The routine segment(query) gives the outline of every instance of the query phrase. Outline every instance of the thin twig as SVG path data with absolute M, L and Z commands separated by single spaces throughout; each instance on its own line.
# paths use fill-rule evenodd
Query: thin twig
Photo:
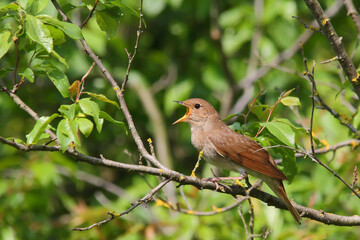
M 80 28 L 83 28 L 87 23 L 92 16 L 95 10 L 98 5 L 98 0 L 95 0 L 94 3 L 94 5 L 87 17 L 84 21 L 80 26 Z
M 126 48 L 125 51 L 126 51 L 128 58 L 128 64 L 124 80 L 122 84 L 121 91 L 122 92 L 124 92 L 126 84 L 127 84 L 129 77 L 131 66 L 134 59 L 138 52 L 138 49 L 140 38 L 142 31 L 142 27 L 143 15 L 142 10 L 143 0 L 140 0 L 139 13 L 139 23 L 137 31 L 137 35 L 134 48 L 134 51 L 132 55 L 131 55 Z
M 119 101 L 122 112 L 123 112 L 129 127 L 131 133 L 141 155 L 143 156 L 155 166 L 164 169 L 168 169 L 163 165 L 145 149 L 144 144 L 138 133 L 128 108 L 122 92 L 119 86 L 115 80 L 99 58 L 93 51 L 89 46 L 83 37 L 80 41 L 83 46 L 85 51 L 92 59 L 96 63 L 100 70 L 104 75 L 111 85 Z M 51 0 L 53 4 L 59 13 L 62 17 L 64 21 L 70 22 L 72 21 L 68 18 L 59 5 L 56 0 Z M 142 17 L 142 10 L 140 14 Z
M 308 41 L 314 32 L 306 30 L 293 42 L 291 46 L 284 51 L 278 54 L 278 56 L 275 60 L 270 63 L 270 65 L 278 65 L 285 60 L 290 58 L 299 51 L 299 41 L 304 43 Z M 248 76 L 245 77 L 238 81 L 237 88 L 241 90 L 246 90 L 254 84 L 253 83 L 257 80 L 262 77 L 266 74 L 272 69 L 268 66 L 262 66 L 254 72 Z M 332 4 L 324 13 L 330 18 L 336 15 L 341 9 L 344 0 L 338 0 Z M 246 99 L 242 97 L 239 98 L 232 109 L 231 108 L 230 113 L 242 112 L 243 108 L 247 105 L 241 102 L 248 102 L 253 96 L 252 94 L 248 94 Z M 314 20 L 310 25 L 315 25 L 316 21 Z M 248 91 L 245 91 L 245 95 Z
M 96 63 L 94 62 L 93 62 L 89 69 L 82 78 L 80 82 L 79 86 L 77 90 L 77 94 L 74 102 L 77 103 L 78 99 L 79 101 L 80 96 L 84 89 L 85 80 L 92 70 Z
M 18 105 L 19 108 L 23 110 L 27 113 L 36 121 L 39 119 L 38 114 L 24 102 L 22 100 L 19 96 L 12 91 L 7 88 L 4 82 L 0 79 L 0 84 L 3 88 L 3 91 L 8 94 L 8 95 L 16 105 Z M 50 135 L 52 139 L 55 139 L 56 143 L 59 144 L 57 137 L 50 129 L 47 129 L 44 131 Z
M 317 0 L 304 0 L 309 9 L 314 17 L 318 23 L 323 34 L 326 38 L 330 44 L 335 56 L 338 56 L 338 60 L 342 68 L 346 74 L 348 78 L 353 87 L 354 91 L 360 99 L 360 75 L 357 71 L 353 63 L 347 53 L 342 42 L 342 38 L 338 36 L 330 21 L 329 17 L 326 16 Z
M 354 5 L 352 0 L 344 0 L 344 3 L 346 7 L 347 11 L 347 15 L 350 15 L 357 29 L 358 33 L 360 33 L 360 20 L 359 13 L 357 11 L 355 6 Z
M 304 75 L 306 75 L 310 81 L 312 85 L 312 94 L 311 92 L 312 105 L 310 121 L 310 126 L 309 130 L 311 149 L 312 153 L 315 157 L 315 151 L 313 137 L 313 124 L 315 105 L 315 95 L 316 87 L 314 78 L 315 60 L 313 63 L 312 72 L 310 73 L 308 69 L 307 63 L 307 59 L 305 56 L 302 43 L 300 43 L 300 49 L 303 61 L 305 67 L 305 71 Z
M 357 136 L 359 131 L 347 120 L 333 109 L 326 104 L 321 97 L 317 89 L 315 79 L 314 81 L 314 76 L 313 72 L 312 75 L 308 70 L 307 64 L 307 60 L 304 54 L 303 46 L 301 42 L 300 45 L 300 49 L 304 64 L 305 68 L 304 76 L 305 75 L 306 75 L 312 84 L 312 93 L 313 109 L 314 107 L 314 101 L 317 100 L 317 102 L 320 106 L 326 110 L 337 119 L 339 120 L 339 123 L 347 127 L 348 128 Z M 314 70 L 314 66 L 313 64 L 313 68 Z
M 303 24 L 304 27 L 313 31 L 318 32 L 322 32 L 320 31 L 322 30 L 317 27 L 310 25 L 307 24 L 303 21 L 297 16 L 292 16 L 292 18 L 294 18 L 298 20 L 301 24 Z
M 171 181 L 168 179 L 162 182 L 157 186 L 154 188 L 145 196 L 132 205 L 129 209 L 121 213 L 117 214 L 116 214 L 112 212 L 107 213 L 111 216 L 109 218 L 104 220 L 97 223 L 95 223 L 87 227 L 79 228 L 74 228 L 71 230 L 78 231 L 82 231 L 89 230 L 93 228 L 104 224 L 118 217 L 120 217 L 131 212 L 133 210 L 142 204 L 145 203 L 152 201 L 152 198 L 156 192 L 157 192 L 162 188 L 168 183 Z
M 277 147 L 287 148 L 299 153 L 310 158 L 313 161 L 317 163 L 329 171 L 342 182 L 359 198 L 360 198 L 360 193 L 350 185 L 336 172 L 328 166 L 313 155 L 312 150 L 311 153 L 306 152 L 289 146 L 283 145 L 273 145 L 275 146 L 263 147 L 255 151 L 256 152 L 261 150 L 264 149 L 279 148 Z
M 251 236 L 249 232 L 248 227 L 243 214 L 242 211 L 242 205 L 239 205 L 238 209 L 238 213 L 243 224 L 244 230 L 245 228 L 245 233 L 247 237 L 247 239 L 251 239 Z M 245 199 L 244 196 L 243 198 Z

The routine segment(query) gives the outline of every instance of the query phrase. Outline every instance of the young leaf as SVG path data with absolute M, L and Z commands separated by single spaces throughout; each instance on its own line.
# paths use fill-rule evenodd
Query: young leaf
M 34 81 L 34 73 L 30 68 L 26 68 L 24 72 L 23 73 L 19 73 L 19 75 L 24 77 L 29 80 L 29 82 L 33 83 Z
M 269 132 L 277 138 L 286 145 L 289 146 L 294 147 L 295 145 L 295 134 L 289 125 L 279 122 L 269 122 L 265 123 L 260 123 L 261 126 L 265 126 L 269 131 Z
M 52 70 L 48 71 L 47 70 L 47 75 L 64 98 L 68 97 L 69 95 L 68 88 L 69 90 L 70 85 L 67 77 L 61 70 L 53 68 Z
M 288 97 L 295 88 L 289 90 L 285 92 L 284 92 L 281 94 L 282 98 Z
M 74 100 L 74 95 L 76 98 L 76 95 L 79 89 L 80 85 L 80 81 L 79 80 L 75 80 L 77 81 L 74 81 L 71 85 L 68 90 L 69 91 L 70 99 L 73 100 Z
M 109 39 L 113 38 L 116 34 L 117 29 L 119 20 L 118 20 L 120 16 L 117 15 L 119 15 L 118 11 L 114 11 L 110 9 L 106 9 L 108 10 L 101 11 L 97 11 L 96 15 L 96 19 L 97 23 L 102 31 L 106 32 L 107 36 L 108 40 Z
M 102 128 L 103 120 L 103 119 L 99 117 L 99 113 L 100 109 L 97 103 L 93 101 L 89 98 L 83 98 L 78 101 L 80 107 L 83 112 L 87 115 L 89 115 L 93 117 L 96 127 L 97 131 L 100 133 Z
M 23 144 L 25 144 L 25 142 L 21 139 L 13 137 L 10 137 L 5 139 L 12 141 L 16 143 Z
M 59 109 L 57 110 L 61 113 L 67 118 L 72 119 L 70 120 L 74 120 L 75 116 L 76 109 L 76 105 L 74 104 L 70 104 L 72 105 L 61 105 Z
M 285 105 L 286 106 L 301 106 L 301 104 L 299 98 L 290 96 L 286 96 L 288 97 L 285 97 L 281 99 L 281 103 Z
M 79 129 L 84 136 L 87 137 L 90 135 L 93 129 L 93 124 L 89 119 L 85 118 L 77 118 L 76 121 L 78 123 L 79 127 Z
M 70 144 L 72 141 L 68 136 L 63 133 L 64 130 L 61 128 L 64 126 L 60 126 L 60 122 L 59 125 L 58 125 L 56 134 L 58 139 L 59 140 L 62 152 L 65 152 L 67 148 Z M 62 120 L 60 121 L 62 121 L 66 120 L 64 119 Z
M 95 98 L 99 100 L 104 102 L 109 103 L 115 106 L 119 109 L 120 109 L 119 105 L 116 102 L 109 99 L 104 95 L 102 94 L 97 94 L 89 92 L 82 92 L 89 95 L 90 95 L 90 96 Z
M 0 59 L 7 53 L 12 43 L 11 32 L 6 30 L 1 32 L 0 33 Z
M 46 128 L 51 122 L 53 120 L 58 117 L 59 117 L 59 114 L 55 113 L 56 114 L 52 114 L 49 118 L 48 116 L 44 117 L 44 116 L 39 118 L 31 131 L 27 136 L 26 134 L 27 142 L 25 143 L 30 144 L 36 144 L 39 140 L 41 136 Z
M 32 40 L 37 43 L 44 47 L 49 54 L 52 51 L 53 45 L 53 40 L 50 32 L 47 28 L 43 23 L 42 21 L 31 15 L 27 14 L 26 16 L 26 20 L 25 27 L 27 36 Z
M 60 56 L 57 52 L 53 51 L 52 50 L 51 55 L 57 59 L 57 60 L 63 64 L 68 68 L 69 66 L 64 58 Z
M 60 131 L 70 139 L 71 141 L 80 146 L 81 144 L 81 143 L 77 135 L 77 131 L 78 129 L 74 121 L 70 119 L 66 118 L 64 119 L 63 119 L 59 122 L 58 129 Z
M 112 118 L 110 115 L 103 111 L 100 111 L 99 113 L 99 117 L 103 118 L 108 121 L 115 124 L 116 125 L 124 130 L 127 136 L 128 132 L 124 122 L 118 121 Z

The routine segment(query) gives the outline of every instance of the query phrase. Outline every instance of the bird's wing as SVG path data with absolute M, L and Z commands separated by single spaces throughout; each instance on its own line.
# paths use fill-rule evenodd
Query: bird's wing
M 264 149 L 257 143 L 251 139 L 243 135 L 236 133 L 229 128 L 224 131 L 221 131 L 221 136 L 218 134 L 209 135 L 209 139 L 214 146 L 217 152 L 221 155 L 228 158 L 245 167 L 271 177 L 281 180 L 287 180 L 286 176 L 277 168 L 275 162 L 268 152 Z M 227 141 L 222 141 L 219 139 L 227 139 Z

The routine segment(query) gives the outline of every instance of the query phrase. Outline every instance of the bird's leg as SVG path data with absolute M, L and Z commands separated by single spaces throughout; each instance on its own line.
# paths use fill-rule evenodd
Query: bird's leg
M 201 150 L 199 153 L 197 161 L 193 170 L 192 171 L 191 175 L 189 176 L 196 178 L 195 172 L 199 166 L 200 162 L 200 159 L 201 161 L 203 155 L 203 151 Z
M 217 185 L 217 190 L 219 186 L 218 183 L 218 182 L 222 181 L 231 180 L 235 181 L 237 185 L 241 185 L 239 186 L 244 187 L 241 183 L 240 181 L 245 179 L 246 182 L 248 187 L 251 187 L 251 184 L 249 182 L 248 177 L 246 173 L 240 173 L 242 174 L 238 177 L 218 177 L 216 176 L 212 178 L 203 178 L 202 180 L 208 181 L 212 181 L 213 182 Z
M 245 181 L 247 185 L 248 188 L 251 188 L 252 186 L 252 185 L 249 181 L 247 174 L 245 173 L 246 174 Z

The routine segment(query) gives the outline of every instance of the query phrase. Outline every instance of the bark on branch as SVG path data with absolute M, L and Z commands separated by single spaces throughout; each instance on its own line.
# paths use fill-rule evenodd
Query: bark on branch
M 330 44 L 334 53 L 348 78 L 351 83 L 353 87 L 354 91 L 360 99 L 360 74 L 357 72 L 355 67 L 346 51 L 342 42 L 342 37 L 339 37 L 336 32 L 332 25 L 330 20 L 324 13 L 318 1 L 316 0 L 304 0 L 310 10 L 312 14 L 318 23 L 323 34 L 326 37 Z

